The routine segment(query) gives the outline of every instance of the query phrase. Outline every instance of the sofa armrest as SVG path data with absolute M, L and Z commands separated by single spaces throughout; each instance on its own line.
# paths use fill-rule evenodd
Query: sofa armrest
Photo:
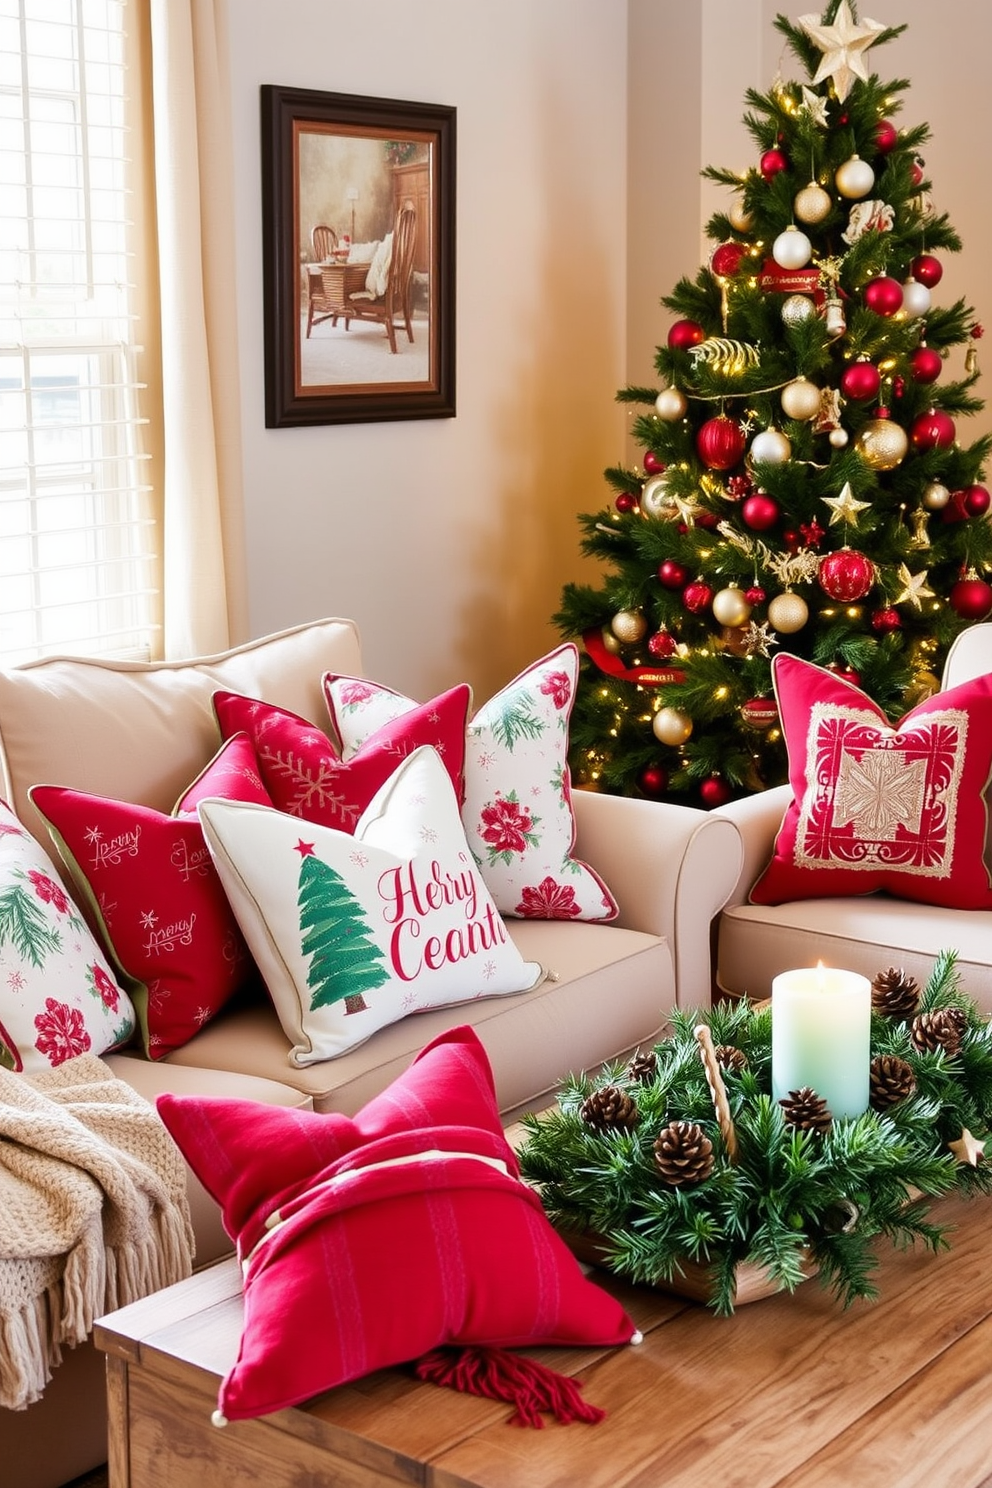
M 743 847 L 743 859 L 739 879 L 728 897 L 725 908 L 746 902 L 752 886 L 772 856 L 775 840 L 787 809 L 794 796 L 790 784 L 784 784 L 734 801 L 716 809 L 712 814 L 732 821 L 739 833 Z
M 596 869 L 612 892 L 620 908 L 617 925 L 666 937 L 671 948 L 679 1006 L 705 1008 L 711 1003 L 711 924 L 740 877 L 743 851 L 736 825 L 728 819 L 685 806 L 576 790 L 572 796 L 577 825 L 576 854 Z

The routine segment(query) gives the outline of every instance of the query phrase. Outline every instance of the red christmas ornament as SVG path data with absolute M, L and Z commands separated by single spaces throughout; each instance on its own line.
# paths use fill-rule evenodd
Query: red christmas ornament
M 972 574 L 954 584 L 949 594 L 949 601 L 952 607 L 961 618 L 974 621 L 984 619 L 992 610 L 992 587 Z
M 663 586 L 672 590 L 681 589 L 686 583 L 689 577 L 688 568 L 672 560 L 665 560 L 658 566 L 657 573 L 658 579 Z
M 969 515 L 965 502 L 966 492 L 963 488 L 952 492 L 949 499 L 941 511 L 941 518 L 944 523 L 955 523 L 967 520 Z
M 844 663 L 835 661 L 827 664 L 827 669 L 840 679 L 848 682 L 855 687 L 860 686 L 861 680 L 860 673 L 853 669 L 846 666 Z
M 882 276 L 868 282 L 864 290 L 864 299 L 867 306 L 880 316 L 892 316 L 901 308 L 903 301 L 903 292 L 899 281 L 889 276 Z
M 898 142 L 898 133 L 893 123 L 887 120 L 880 120 L 876 127 L 875 134 L 876 149 L 883 155 L 891 152 Z
M 697 511 L 694 515 L 694 523 L 697 527 L 708 530 L 717 527 L 720 520 L 719 516 L 715 513 L 703 510 L 704 511 Z
M 722 278 L 730 278 L 737 274 L 745 253 L 745 248 L 740 242 L 730 241 L 719 245 L 712 254 L 710 263 L 713 273 Z
M 987 488 L 981 485 L 975 485 L 965 488 L 963 494 L 963 507 L 969 517 L 978 517 L 984 515 L 989 509 L 992 498 Z
M 628 513 L 637 508 L 638 504 L 638 498 L 629 492 L 623 492 L 618 494 L 615 500 L 615 507 L 618 512 L 623 513 Z
M 659 765 L 650 765 L 643 768 L 638 777 L 638 785 L 644 794 L 651 797 L 661 796 L 666 790 L 668 786 L 668 773 Z
M 864 597 L 875 584 L 875 566 L 862 554 L 846 547 L 823 556 L 818 569 L 817 578 L 820 586 L 829 597 L 841 603 L 852 603 Z
M 729 478 L 726 485 L 726 493 L 728 498 L 737 501 L 742 499 L 753 492 L 755 485 L 748 474 L 738 474 Z
M 773 698 L 767 698 L 756 697 L 748 700 L 741 706 L 741 714 L 746 725 L 753 728 L 764 730 L 769 728 L 778 722 L 778 711 L 777 706 Z
M 729 801 L 732 793 L 728 783 L 720 776 L 715 774 L 702 781 L 700 788 L 700 796 L 704 804 L 709 808 L 721 806 Z
M 806 546 L 814 549 L 818 548 L 820 543 L 825 535 L 825 530 L 815 518 L 809 523 L 800 523 L 800 532 Z
M 720 415 L 705 422 L 696 434 L 696 447 L 702 461 L 709 469 L 722 470 L 730 469 L 742 459 L 746 446 L 745 436 L 737 423 L 725 415 Z
M 905 379 L 900 375 L 896 375 L 892 381 L 892 391 L 895 398 L 900 399 L 904 396 L 905 390 Z
M 775 525 L 780 515 L 780 510 L 776 502 L 763 492 L 758 492 L 746 499 L 741 506 L 741 515 L 744 522 L 752 531 L 765 531 Z
M 704 340 L 706 334 L 703 328 L 697 323 L 688 319 L 682 319 L 673 323 L 668 332 L 667 343 L 670 349 L 688 349 Z
M 942 263 L 930 254 L 922 254 L 911 260 L 910 271 L 913 278 L 929 288 L 935 287 L 942 277 L 943 272 Z
M 917 186 L 921 185 L 925 177 L 924 167 L 924 163 L 921 157 L 917 156 L 914 160 L 911 170 L 911 179 L 913 184 Z
M 940 374 L 943 366 L 943 360 L 937 351 L 925 345 L 921 345 L 912 354 L 910 358 L 910 372 L 913 380 L 919 384 L 928 384 L 936 381 Z
M 653 475 L 661 474 L 665 471 L 666 467 L 665 463 L 650 450 L 647 450 L 643 458 L 643 463 L 646 474 Z
M 766 591 L 758 585 L 753 585 L 744 591 L 744 597 L 746 601 L 752 608 L 763 602 L 766 597 Z
M 788 159 L 781 150 L 773 148 L 767 151 L 761 156 L 760 165 L 761 174 L 766 181 L 772 180 L 775 175 L 788 168 Z
M 912 426 L 911 439 L 914 447 L 919 451 L 925 451 L 937 448 L 947 448 L 955 441 L 956 429 L 953 419 L 945 412 L 935 408 L 917 417 Z
M 877 397 L 881 383 L 881 376 L 874 364 L 868 361 L 859 361 L 848 366 L 842 374 L 840 383 L 841 391 L 846 398 L 856 401 L 869 401 Z
M 709 608 L 713 598 L 713 589 L 702 580 L 693 580 L 683 589 L 682 601 L 686 609 L 694 614 L 701 614 Z
M 658 659 L 664 659 L 669 657 L 676 651 L 677 643 L 671 633 L 665 630 L 659 630 L 651 635 L 647 643 L 647 647 L 651 655 Z
M 874 613 L 871 618 L 871 623 L 873 630 L 880 634 L 885 634 L 901 628 L 902 623 L 901 618 L 896 610 L 892 608 L 885 608 Z

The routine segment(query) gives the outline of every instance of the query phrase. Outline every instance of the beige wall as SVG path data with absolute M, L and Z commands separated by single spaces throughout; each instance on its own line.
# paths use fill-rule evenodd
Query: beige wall
M 754 153 L 741 121 L 746 86 L 768 87 L 783 54 L 772 0 L 381 0 L 372 6 L 328 0 L 255 0 L 228 0 L 238 231 L 232 250 L 232 288 L 238 299 L 250 624 L 253 634 L 329 612 L 352 615 L 361 626 L 368 669 L 387 682 L 421 696 L 465 677 L 482 699 L 558 638 L 550 622 L 565 580 L 596 577 L 579 555 L 577 515 L 606 499 L 601 470 L 627 456 L 625 411 L 614 399 L 621 384 L 653 379 L 653 351 L 671 319 L 658 299 L 703 259 L 702 225 L 720 191 L 699 179 L 702 164 L 746 165 Z M 457 418 L 266 431 L 263 418 L 258 90 L 262 82 L 447 104 L 458 108 L 457 301 Z M 935 138 L 925 152 L 938 210 L 946 211 L 964 239 L 966 252 L 948 261 L 940 299 L 962 296 L 992 325 L 986 252 L 992 212 L 983 164 L 992 156 L 992 119 L 982 74 L 992 50 L 992 9 L 986 0 L 955 0 L 941 11 L 928 0 L 865 0 L 861 8 L 885 24 L 910 23 L 909 33 L 876 54 L 881 75 L 910 78 L 902 122 L 929 121 Z M 989 411 L 966 424 L 968 439 L 992 426 Z

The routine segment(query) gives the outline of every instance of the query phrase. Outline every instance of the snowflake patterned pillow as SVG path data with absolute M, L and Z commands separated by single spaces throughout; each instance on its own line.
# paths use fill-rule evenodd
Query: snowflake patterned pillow
M 126 1042 L 135 1030 L 135 1013 L 129 998 L 119 986 L 104 955 L 63 886 L 48 856 L 5 803 L 0 802 L 0 1064 L 19 1072 L 34 1074 L 86 1052 L 101 1054 Z
M 412 752 L 377 793 L 351 835 L 271 809 L 210 799 L 200 803 L 200 820 L 220 876 L 292 1048 L 289 1059 L 299 1067 L 337 1056 L 365 1041 L 373 1032 L 414 1012 L 530 990 L 545 978 L 541 966 L 524 961 L 511 941 L 467 847 L 454 788 L 438 753 L 426 745 Z
M 568 730 L 578 673 L 578 651 L 568 642 L 531 666 L 484 705 L 469 722 L 466 742 L 463 817 L 468 842 L 499 911 L 517 918 L 611 920 L 619 909 L 608 888 L 590 866 L 574 856 L 575 822 L 571 804 L 568 756 Z M 326 674 L 323 683 L 332 723 L 342 742 L 343 757 L 369 747 L 380 733 L 417 705 L 400 694 L 363 679 Z
M 927 699 L 894 724 L 859 688 L 804 660 L 782 652 L 773 661 L 772 676 L 788 754 L 793 799 L 784 816 L 771 861 L 750 891 L 753 904 L 776 904 L 805 898 L 862 895 L 882 889 L 899 898 L 950 908 L 992 908 L 992 879 L 985 855 L 988 818 L 986 792 L 992 773 L 992 675 L 985 675 Z
M 471 691 L 464 683 L 439 696 L 432 704 L 410 710 L 404 717 L 396 715 L 365 748 L 356 749 L 345 761 L 322 730 L 295 714 L 266 702 L 221 690 L 213 695 L 214 712 L 225 740 L 241 730 L 250 738 L 271 804 L 299 818 L 351 832 L 371 799 L 400 763 L 415 747 L 432 746 L 442 758 L 460 800 L 462 794 L 466 720 L 471 701 Z
M 247 739 L 229 740 L 169 816 L 149 808 L 53 786 L 35 785 L 28 794 L 47 826 L 81 898 L 88 904 L 109 953 L 128 982 L 148 1057 L 158 1060 L 186 1043 L 220 1010 L 255 971 L 214 869 L 197 816 L 188 814 L 203 793 L 267 803 L 268 797 L 254 768 L 254 756 Z

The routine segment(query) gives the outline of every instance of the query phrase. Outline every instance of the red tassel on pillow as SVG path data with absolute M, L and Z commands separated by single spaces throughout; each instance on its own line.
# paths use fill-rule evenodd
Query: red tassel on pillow
M 605 1411 L 586 1402 L 574 1381 L 532 1360 L 500 1348 L 468 1346 L 460 1349 L 435 1349 L 421 1358 L 414 1366 L 416 1375 L 421 1380 L 490 1399 L 503 1401 L 516 1406 L 508 1424 L 541 1428 L 544 1424 L 541 1412 L 552 1414 L 563 1425 L 579 1420 L 595 1425 L 605 1417 Z

